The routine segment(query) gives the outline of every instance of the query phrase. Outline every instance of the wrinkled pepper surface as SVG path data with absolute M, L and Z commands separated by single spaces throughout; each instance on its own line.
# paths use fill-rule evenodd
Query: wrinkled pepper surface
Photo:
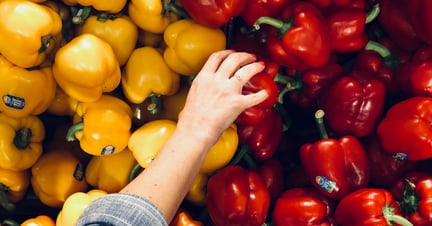
M 247 4 L 248 0 L 227 0 L 217 1 L 195 0 L 180 0 L 181 4 L 192 18 L 192 19 L 205 26 L 213 27 L 217 28 L 222 26 L 226 24 L 232 18 L 241 14 L 245 8 Z
M 45 126 L 41 120 L 41 119 L 36 116 L 30 116 L 18 119 L 12 118 L 7 116 L 3 113 L 0 113 L 0 132 L 1 136 L 0 141 L 0 164 L 3 169 L 19 171 L 31 168 L 43 153 L 43 142 L 45 138 Z
M 268 191 L 260 175 L 255 171 L 247 170 L 238 165 L 231 165 L 222 169 L 222 170 L 210 177 L 207 186 L 207 199 L 206 204 L 210 216 L 215 225 L 239 225 L 260 226 L 265 222 L 268 212 L 270 200 Z
M 247 25 L 252 26 L 259 17 L 263 16 L 276 17 L 276 18 L 280 16 L 281 9 L 285 6 L 289 4 L 291 4 L 296 1 L 294 0 L 271 0 L 267 1 L 255 0 L 249 0 L 246 5 L 244 9 L 240 14 L 241 18 L 245 21 Z
M 321 193 L 328 197 L 336 199 L 341 199 L 353 191 L 367 186 L 370 179 L 370 163 L 366 152 L 363 146 L 357 138 L 349 135 L 342 136 L 337 139 L 333 138 L 329 138 L 324 129 L 320 128 L 322 138 L 314 143 L 305 143 L 300 146 L 300 159 L 302 164 L 309 179 L 312 183 L 314 187 L 318 189 Z M 321 127 L 322 118 L 321 111 L 317 111 L 316 115 L 318 127 Z
M 132 0 L 128 2 L 127 10 L 128 14 L 132 20 L 137 26 L 143 30 L 156 34 L 162 34 L 165 30 L 169 24 L 178 19 L 178 17 L 174 15 L 166 8 L 169 6 L 164 3 L 169 1 L 151 0 Z
M 0 54 L 0 97 L 1 95 L 0 111 L 12 117 L 25 117 L 31 115 L 38 115 L 44 113 L 48 108 L 55 96 L 56 88 L 56 82 L 53 76 L 52 67 L 48 65 L 42 66 L 40 68 L 26 69 L 15 65 L 2 56 Z
M 32 166 L 31 171 L 32 175 L 31 180 L 31 185 L 36 195 L 43 204 L 55 208 L 63 207 L 62 206 L 65 200 L 72 194 L 76 192 L 83 192 L 87 190 L 88 185 L 84 177 L 84 166 L 73 154 L 66 150 L 53 150 L 42 155 L 36 163 Z
M 432 27 L 430 10 L 432 10 L 432 3 L 427 0 L 414 0 L 409 2 L 409 4 L 407 4 L 409 21 L 410 21 L 413 27 L 415 32 L 417 33 L 418 37 L 426 43 L 430 45 L 432 44 Z
M 58 86 L 56 84 L 55 94 L 54 98 L 46 110 L 46 112 L 57 116 L 73 116 L 75 113 L 77 106 L 79 103 L 79 101 L 68 95 Z
M 301 1 L 285 6 L 282 10 L 281 20 L 270 17 L 261 17 L 255 22 L 254 27 L 259 30 L 260 25 L 266 24 L 271 25 L 269 33 L 269 42 L 267 43 L 270 55 L 277 59 L 281 54 L 272 47 L 272 45 L 280 45 L 282 48 L 282 58 L 287 58 L 278 62 L 289 68 L 300 69 L 315 67 L 323 67 L 329 60 L 331 49 L 331 38 L 327 23 L 321 11 L 316 6 L 309 2 L 305 1 Z
M 0 34 L 0 54 L 19 67 L 28 68 L 39 65 L 44 62 L 47 53 L 46 51 L 50 45 L 54 45 L 55 42 L 54 37 L 60 33 L 62 28 L 62 22 L 60 16 L 54 11 L 47 6 L 29 1 L 19 0 L 4 0 L 0 2 Z
M 53 71 L 54 77 L 58 84 L 63 90 L 67 94 L 81 102 L 90 102 L 95 101 L 101 97 L 103 93 L 113 91 L 120 84 L 121 76 L 120 67 L 112 47 L 104 40 L 94 35 L 86 33 L 77 36 L 60 48 L 57 52 L 53 66 Z
M 82 102 L 77 105 L 76 115 L 80 119 L 68 130 L 67 139 L 72 141 L 78 138 L 81 147 L 84 151 L 92 155 L 98 156 L 114 154 L 121 152 L 126 149 L 131 134 L 132 118 L 132 112 L 130 107 L 126 102 L 119 98 L 104 93 L 97 101 L 91 102 Z
M 109 43 L 113 50 L 117 58 L 119 65 L 122 66 L 126 63 L 130 55 L 135 48 L 137 43 L 138 37 L 138 28 L 135 23 L 131 20 L 129 16 L 121 14 L 114 15 L 105 13 L 101 13 L 97 15 L 92 15 L 87 18 L 78 28 L 77 34 L 89 33 L 95 35 Z
M 62 2 L 69 6 L 74 6 L 78 5 L 83 6 L 89 6 L 93 8 L 98 11 L 102 11 L 112 13 L 117 13 L 119 12 L 126 6 L 127 0 L 106 0 L 102 2 L 103 1 L 93 0 L 62 0 Z
M 141 103 L 148 98 L 151 94 L 158 95 L 173 95 L 178 91 L 180 84 L 180 75 L 168 66 L 159 50 L 153 47 L 143 47 L 135 48 L 124 68 L 121 83 L 123 92 L 126 98 L 131 102 L 137 104 Z
M 17 171 L 0 168 L 0 204 L 7 212 L 12 212 L 16 209 L 14 204 L 23 200 L 27 192 L 27 190 L 30 184 L 30 174 L 28 170 Z
M 191 19 L 183 19 L 171 23 L 166 29 L 164 33 L 164 40 L 167 46 L 164 51 L 163 55 L 166 62 L 171 69 L 180 74 L 186 76 L 192 76 L 199 72 L 209 56 L 216 51 L 222 50 L 226 48 L 226 37 L 222 29 L 209 27 L 202 25 Z
M 427 159 L 432 157 L 432 139 L 430 134 L 432 117 L 432 97 L 411 97 L 392 105 L 378 125 L 377 130 L 377 134 L 384 150 L 385 151 L 394 155 L 401 159 L 414 160 L 420 160 Z
M 56 226 L 72 226 L 76 225 L 79 217 L 87 206 L 95 200 L 109 193 L 105 191 L 100 189 L 92 189 L 87 192 L 81 191 L 83 192 L 78 192 L 74 193 L 67 197 L 60 211 L 57 216 L 56 221 Z
M 105 191 L 109 193 L 119 192 L 129 181 L 129 177 L 133 168 L 136 164 L 136 161 L 131 151 L 127 149 L 119 153 L 113 155 L 97 156 L 93 156 L 91 160 L 88 163 L 85 170 L 85 178 L 89 185 L 94 187 Z

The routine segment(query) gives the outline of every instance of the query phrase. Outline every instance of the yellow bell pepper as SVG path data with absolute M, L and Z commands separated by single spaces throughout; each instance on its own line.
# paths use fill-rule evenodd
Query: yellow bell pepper
M 6 211 L 11 212 L 15 210 L 15 207 L 14 203 L 20 202 L 24 198 L 28 188 L 30 184 L 30 174 L 28 170 L 18 171 L 8 170 L 0 167 L 0 204 Z
M 169 226 L 201 226 L 205 225 L 200 221 L 192 219 L 194 218 L 184 209 L 179 209 L 174 217 L 170 223 Z
M 218 28 L 211 28 L 200 24 L 191 19 L 183 19 L 171 23 L 166 29 L 164 33 L 164 41 L 167 45 L 163 54 L 165 60 L 169 67 L 176 72 L 182 75 L 189 76 L 197 74 L 211 54 L 216 51 L 222 50 L 226 48 L 226 37 L 224 32 Z
M 39 159 L 42 154 L 43 148 L 42 143 L 45 137 L 45 127 L 42 121 L 37 116 L 30 116 L 18 119 L 12 118 L 0 112 L 0 166 L 5 169 L 19 171 L 29 169 Z
M 54 77 L 59 85 L 63 90 L 67 94 L 81 102 L 90 102 L 95 101 L 101 97 L 103 93 L 113 91 L 119 85 L 121 77 L 120 67 L 112 47 L 104 40 L 92 34 L 83 34 L 77 36 L 59 49 L 57 52 L 53 66 Z
M 36 195 L 43 204 L 55 208 L 60 208 L 68 197 L 72 194 L 78 192 L 83 192 L 87 190 L 88 185 L 84 177 L 84 166 L 73 154 L 66 150 L 55 150 L 43 154 L 36 163 L 32 166 L 31 171 L 32 174 L 31 179 L 31 185 Z
M 129 16 L 120 14 L 115 15 L 104 13 L 99 13 L 101 14 L 89 16 L 82 25 L 78 26 L 78 34 L 89 33 L 95 35 L 109 43 L 113 50 L 115 54 L 120 65 L 121 66 L 125 64 L 133 50 L 135 49 L 138 38 L 138 27 L 132 21 Z
M 92 155 L 98 156 L 114 154 L 122 151 L 127 147 L 129 139 L 131 135 L 132 119 L 132 112 L 130 106 L 121 99 L 107 94 L 105 94 L 95 102 L 82 102 L 77 106 L 76 115 L 80 117 L 81 121 L 72 126 L 68 132 L 67 137 L 68 140 L 72 140 L 79 139 L 81 147 L 84 151 Z
M 141 103 L 152 94 L 161 95 L 174 95 L 179 89 L 180 76 L 168 67 L 163 58 L 161 53 L 155 48 L 151 47 L 139 47 L 134 50 L 124 68 L 121 84 L 124 95 L 131 103 Z
M 85 208 L 94 201 L 99 198 L 107 194 L 107 192 L 103 190 L 99 189 L 93 189 L 87 192 L 77 192 L 69 196 L 64 203 L 62 208 L 59 212 L 56 219 L 56 226 L 75 226 L 80 216 Z
M 137 26 L 146 31 L 151 32 L 157 34 L 162 34 L 170 23 L 179 19 L 176 13 L 172 13 L 168 7 L 172 5 L 165 3 L 169 1 L 153 0 L 131 0 L 128 5 L 128 14 Z
M 231 126 L 226 129 L 222 134 L 216 143 L 212 146 L 207 155 L 200 169 L 200 173 L 211 173 L 225 166 L 233 157 L 238 147 L 239 139 L 237 131 L 237 127 L 235 124 L 231 124 Z
M 0 106 L 0 111 L 12 117 L 25 117 L 31 115 L 38 115 L 46 111 L 54 97 L 55 97 L 56 83 L 53 76 L 51 66 L 47 65 L 40 68 L 35 68 L 30 70 L 19 67 L 13 64 L 4 57 L 0 55 L 0 95 L 2 99 Z
M 35 217 L 26 220 L 19 226 L 56 226 L 55 222 L 54 221 L 50 216 L 46 215 L 39 215 Z
M 89 185 L 94 187 L 105 191 L 109 193 L 119 192 L 129 181 L 129 177 L 133 168 L 137 163 L 131 151 L 128 149 L 117 154 L 104 156 L 93 156 L 87 165 L 85 173 L 85 177 Z
M 135 158 L 141 167 L 147 168 L 151 162 L 155 159 L 157 155 L 163 146 L 172 135 L 176 127 L 176 122 L 171 120 L 153 120 L 143 125 L 135 130 L 132 134 L 129 140 L 128 147 L 132 152 Z
M 99 11 L 107 12 L 112 13 L 117 13 L 119 12 L 126 6 L 127 0 L 106 0 L 102 1 L 98 0 L 63 0 L 63 4 L 64 3 L 69 6 L 74 6 L 79 5 L 84 6 L 91 7 Z
M 19 67 L 28 68 L 40 65 L 45 59 L 48 47 L 54 44 L 54 37 L 61 32 L 62 26 L 62 22 L 60 16 L 47 6 L 29 1 L 23 0 L 5 0 L 0 2 L 0 54 Z
M 70 96 L 65 93 L 61 88 L 61 87 L 57 86 L 54 97 L 47 109 L 46 112 L 58 116 L 73 116 L 76 110 L 79 101 Z
M 195 176 L 195 177 L 193 182 L 185 198 L 185 200 L 186 200 L 196 205 L 205 205 L 206 201 L 206 188 L 208 179 L 208 175 L 204 173 L 200 173 Z
M 173 95 L 167 96 L 163 96 L 161 97 L 161 101 L 160 118 L 163 119 L 167 119 L 171 120 L 176 121 L 178 120 L 178 116 L 183 109 L 183 108 L 185 104 L 187 95 L 189 91 L 190 86 L 187 82 L 182 82 L 178 91 Z
M 156 34 L 148 31 L 142 30 L 144 29 L 139 28 L 138 33 L 138 38 L 137 43 L 138 41 L 139 46 L 148 46 L 157 48 L 160 47 L 163 42 L 163 34 Z

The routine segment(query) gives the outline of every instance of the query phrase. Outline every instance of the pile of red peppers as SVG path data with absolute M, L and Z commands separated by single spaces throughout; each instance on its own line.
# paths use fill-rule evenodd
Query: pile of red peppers
M 234 225 L 317 226 L 411 225 L 422 226 L 432 225 L 432 15 L 432 1 L 428 0 L 225 0 L 216 1 L 195 0 L 180 0 L 184 8 L 194 20 L 208 26 L 225 28 L 228 36 L 228 48 L 252 53 L 266 65 L 265 69 L 249 81 L 242 90 L 245 95 L 264 89 L 270 94 L 264 102 L 245 110 L 235 121 L 240 141 L 238 151 L 230 164 L 209 176 L 207 186 L 206 215 L 200 219 L 216 226 Z

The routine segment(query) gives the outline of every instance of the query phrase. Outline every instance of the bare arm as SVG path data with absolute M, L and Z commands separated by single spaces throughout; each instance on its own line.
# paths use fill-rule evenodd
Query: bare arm
M 192 84 L 184 108 L 178 121 L 176 130 L 172 136 L 149 167 L 145 170 L 120 192 L 134 194 L 146 198 L 155 204 L 162 212 L 166 221 L 170 222 L 189 189 L 203 162 L 208 151 L 216 142 L 225 129 L 229 127 L 240 113 L 247 108 L 262 102 L 268 96 L 264 90 L 255 94 L 247 95 L 242 95 L 241 91 L 244 84 L 254 75 L 264 69 L 264 65 L 256 60 L 253 55 L 245 53 L 238 53 L 228 50 L 224 50 L 211 55 L 206 63 Z

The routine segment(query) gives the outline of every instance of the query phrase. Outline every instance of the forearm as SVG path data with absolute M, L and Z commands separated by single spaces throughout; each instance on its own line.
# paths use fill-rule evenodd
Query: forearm
M 177 129 L 153 162 L 140 175 L 124 188 L 121 192 L 133 194 L 146 198 L 155 204 L 162 212 L 168 224 L 174 215 L 189 189 L 203 162 L 207 152 L 213 144 L 197 132 L 186 133 L 186 130 Z

